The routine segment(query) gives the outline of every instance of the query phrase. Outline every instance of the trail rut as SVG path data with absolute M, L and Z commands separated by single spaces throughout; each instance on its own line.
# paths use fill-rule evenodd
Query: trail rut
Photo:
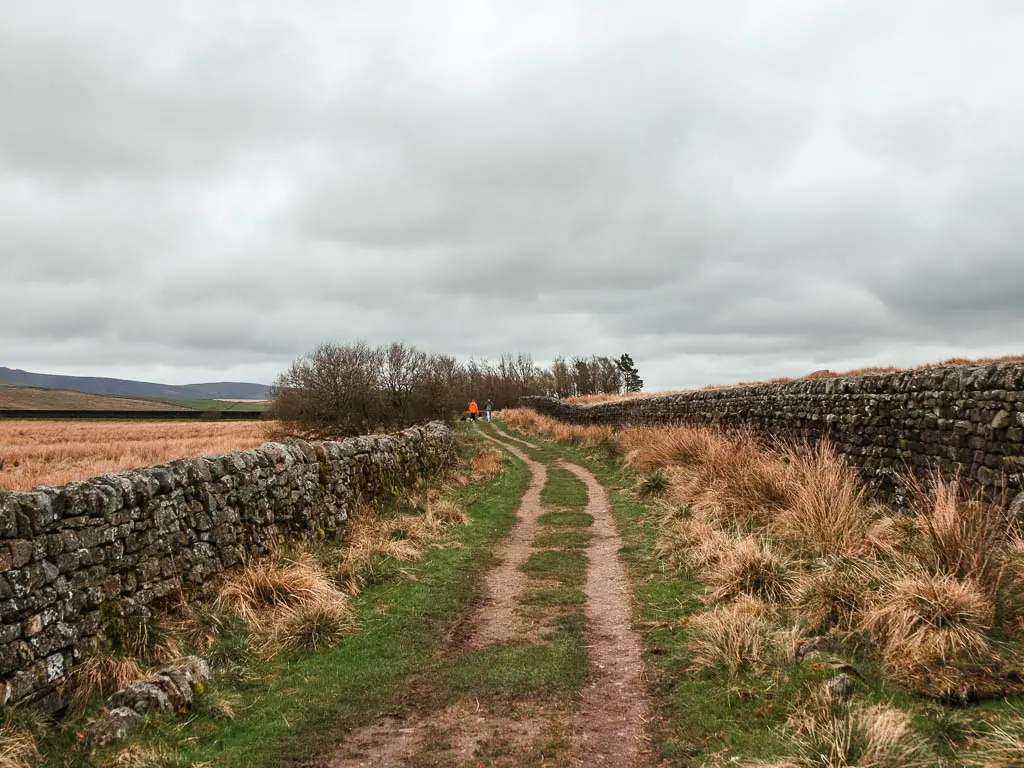
M 625 567 L 619 556 L 622 541 L 611 515 L 607 493 L 592 473 L 577 465 L 560 462 L 562 466 L 584 482 L 590 498 L 586 510 L 593 517 L 592 536 L 587 551 L 590 562 L 587 576 L 585 609 L 587 618 L 592 678 L 584 693 L 576 729 L 581 756 L 581 766 L 637 766 L 645 764 L 647 746 L 643 725 L 650 709 L 644 693 L 641 642 L 632 625 L 632 593 Z
M 516 639 L 532 633 L 533 628 L 524 626 L 518 610 L 529 579 L 520 568 L 533 552 L 532 544 L 537 532 L 537 520 L 544 512 L 541 500 L 541 494 L 547 481 L 547 467 L 533 460 L 520 450 L 484 434 L 485 438 L 500 445 L 525 463 L 530 470 L 532 479 L 517 511 L 517 519 L 508 538 L 495 552 L 499 565 L 488 574 L 486 592 L 487 596 L 479 614 L 477 627 L 471 644 L 479 646 Z

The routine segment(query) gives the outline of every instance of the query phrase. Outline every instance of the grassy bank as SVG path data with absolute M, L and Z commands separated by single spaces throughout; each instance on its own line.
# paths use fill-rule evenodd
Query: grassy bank
M 680 541 L 679 522 L 693 520 L 694 501 L 671 496 L 675 476 L 671 461 L 639 468 L 626 463 L 622 436 L 602 429 L 576 432 L 547 424 L 544 429 L 510 433 L 536 442 L 541 450 L 527 452 L 548 460 L 556 455 L 589 468 L 611 492 L 612 508 L 625 541 L 623 556 L 629 565 L 637 600 L 637 621 L 644 637 L 649 688 L 658 715 L 649 727 L 657 755 L 669 765 L 911 766 L 1018 765 L 1024 753 L 1024 739 L 1018 705 L 1012 696 L 995 694 L 978 703 L 951 705 L 934 696 L 921 695 L 892 672 L 880 647 L 866 633 L 814 630 L 794 615 L 787 597 L 771 603 L 769 586 L 779 574 L 763 573 L 741 584 L 736 595 L 693 559 L 703 546 L 706 558 L 732 551 L 735 540 L 715 539 L 715 530 L 694 530 Z M 1012 666 L 1018 641 L 1004 630 L 985 635 Z M 765 592 L 755 602 L 746 591 Z M 652 445 L 649 434 L 639 443 Z

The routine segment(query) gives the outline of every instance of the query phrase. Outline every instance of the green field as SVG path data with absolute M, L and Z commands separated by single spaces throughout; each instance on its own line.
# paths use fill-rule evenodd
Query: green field
M 178 408 L 202 411 L 228 411 L 261 412 L 265 411 L 267 407 L 267 402 L 244 402 L 209 399 L 184 399 L 162 398 L 152 398 L 152 402 L 170 405 Z

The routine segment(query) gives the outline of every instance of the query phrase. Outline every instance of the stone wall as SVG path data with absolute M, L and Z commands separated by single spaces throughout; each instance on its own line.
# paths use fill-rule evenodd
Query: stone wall
M 268 550 L 278 542 L 323 538 L 339 530 L 358 501 L 375 502 L 396 489 L 429 477 L 454 461 L 454 436 L 446 426 L 436 423 L 388 436 L 359 437 L 338 442 L 269 444 L 221 456 L 178 460 L 162 466 L 107 475 L 58 487 L 39 487 L 30 492 L 0 492 L 0 703 L 32 701 L 43 709 L 58 710 L 62 704 L 54 686 L 78 659 L 99 645 L 103 638 L 122 618 L 142 616 L 185 595 L 211 591 L 216 575 Z
M 909 470 L 923 478 L 933 466 L 949 474 L 957 468 L 970 489 L 1014 497 L 1024 485 L 1024 364 L 995 364 L 983 366 L 942 368 L 881 375 L 799 381 L 699 391 L 586 406 L 566 404 L 552 398 L 523 398 L 521 404 L 566 422 L 580 424 L 643 425 L 702 424 L 733 428 L 748 427 L 767 437 L 814 442 L 826 436 L 852 465 L 860 469 L 877 496 L 890 501 L 900 501 L 899 474 Z

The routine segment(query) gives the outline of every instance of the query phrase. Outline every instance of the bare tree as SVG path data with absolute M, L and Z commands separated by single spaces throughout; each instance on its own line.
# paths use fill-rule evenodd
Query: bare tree
M 304 426 L 304 431 L 322 433 L 357 434 L 370 431 L 380 420 L 384 409 L 379 385 L 382 357 L 381 352 L 361 342 L 346 345 L 321 344 L 308 355 L 298 359 L 275 382 L 276 396 L 269 410 L 270 418 Z

